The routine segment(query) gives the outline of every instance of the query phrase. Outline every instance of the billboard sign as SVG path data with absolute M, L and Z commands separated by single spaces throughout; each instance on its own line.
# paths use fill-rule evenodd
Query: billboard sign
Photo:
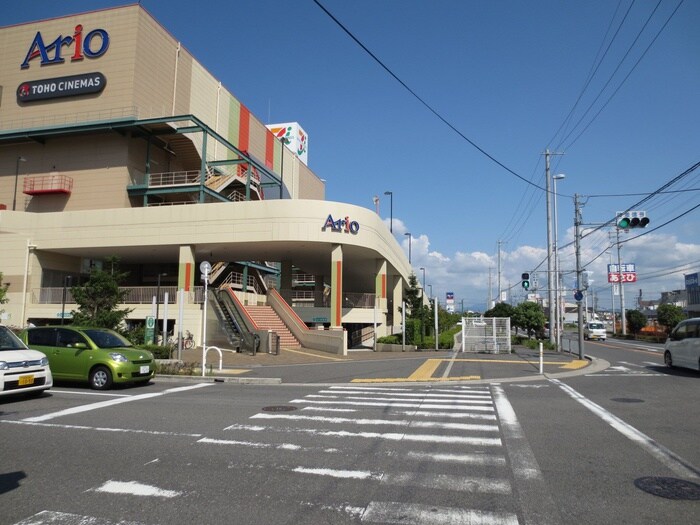
M 306 165 L 308 165 L 308 136 L 301 126 L 296 122 L 288 122 L 290 123 L 270 124 L 265 127 L 272 132 L 274 136 L 284 144 Z

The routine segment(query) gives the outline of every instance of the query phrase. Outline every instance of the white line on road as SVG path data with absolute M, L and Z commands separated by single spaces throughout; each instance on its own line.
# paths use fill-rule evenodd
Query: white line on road
M 410 451 L 405 454 L 408 459 L 423 461 L 441 462 L 476 465 L 493 466 L 506 466 L 506 460 L 504 456 L 500 456 L 489 454 L 480 453 L 464 454 L 440 453 L 421 452 L 415 451 Z
M 55 428 L 79 430 L 88 430 L 104 432 L 123 433 L 132 433 L 153 435 L 181 437 L 201 437 L 201 434 L 195 433 L 185 433 L 147 430 L 104 427 L 97 427 L 78 425 L 71 425 L 51 423 L 33 422 L 29 422 L 25 420 L 16 421 L 8 420 L 0 420 L 1 423 L 36 426 L 51 428 Z
M 383 401 L 415 401 L 410 399 L 405 399 L 397 397 L 381 397 L 359 396 L 346 396 L 324 395 L 311 394 L 304 397 L 310 399 L 339 399 L 360 400 Z M 453 399 L 451 405 L 458 405 L 463 402 L 474 404 L 492 405 L 492 400 L 489 398 L 485 398 L 481 397 L 476 399 Z M 438 402 L 447 403 L 451 400 L 435 399 L 431 399 L 426 402 Z M 424 395 L 420 397 L 424 399 Z
M 502 446 L 501 438 L 488 438 L 464 436 L 429 435 L 402 433 L 353 432 L 345 431 L 335 431 L 312 429 L 288 428 L 281 428 L 258 425 L 249 425 L 235 424 L 227 427 L 223 430 L 239 430 L 255 432 L 301 433 L 312 434 L 316 436 L 344 438 L 354 437 L 374 439 L 382 439 L 390 441 L 403 441 L 433 443 L 439 443 L 484 446 Z
M 115 494 L 126 494 L 138 496 L 145 496 L 171 498 L 181 495 L 181 492 L 163 489 L 153 486 L 140 483 L 135 481 L 123 482 L 109 480 L 99 487 L 92 489 L 95 492 L 101 492 Z
M 21 421 L 25 422 L 42 422 L 59 417 L 66 416 L 107 407 L 119 404 L 162 396 L 166 394 L 173 393 L 205 387 L 213 385 L 215 383 L 198 383 L 198 384 L 185 387 L 179 387 L 170 389 L 160 392 L 144 394 L 109 400 L 70 408 L 36 417 L 26 418 Z
M 501 424 L 504 444 L 508 454 L 514 478 L 515 491 L 520 505 L 525 524 L 550 525 L 562 523 L 557 507 L 552 499 L 536 459 L 522 430 L 514 410 L 501 386 L 493 386 L 493 394 L 499 420 Z
M 498 425 L 477 424 L 428 422 L 424 421 L 398 420 L 375 419 L 363 418 L 352 418 L 317 416 L 312 416 L 289 414 L 257 413 L 249 419 L 280 419 L 298 421 L 306 421 L 323 422 L 337 424 L 380 425 L 403 426 L 409 428 L 435 428 L 455 430 L 474 431 L 497 432 L 499 431 Z
M 376 402 L 368 401 L 364 402 L 356 401 L 332 401 L 318 400 L 294 399 L 289 403 L 306 403 L 320 405 L 344 405 L 372 407 L 401 408 L 441 409 L 445 410 L 449 409 L 461 411 L 474 411 L 495 412 L 494 406 L 480 406 L 462 405 L 440 404 L 419 403 L 399 402 Z
M 581 394 L 569 386 L 556 379 L 548 379 L 557 385 L 572 398 L 581 404 L 626 437 L 637 444 L 681 477 L 687 477 L 695 481 L 700 480 L 700 470 L 673 452 L 603 408 Z
M 511 513 L 497 512 L 489 512 L 477 510 L 406 503 L 392 502 L 370 502 L 362 516 L 361 521 L 367 523 L 380 523 L 414 525 L 428 524 L 435 525 L 519 525 L 517 515 Z
M 15 525 L 144 525 L 140 522 L 126 521 L 113 522 L 107 519 L 61 512 L 49 511 L 44 510 L 28 518 L 16 523 Z
M 476 399 L 480 400 L 487 399 L 491 397 L 489 393 L 437 393 L 400 393 L 392 392 L 390 395 L 397 398 L 408 397 L 413 397 L 426 399 L 429 398 L 444 398 L 458 400 L 465 400 Z M 321 390 L 318 394 L 341 394 L 345 393 L 350 394 L 363 394 L 364 392 L 360 390 L 355 391 Z M 367 392 L 378 395 L 389 395 L 389 393 L 381 392 Z M 334 396 L 331 397 L 349 397 L 347 396 Z M 437 402 L 443 399 L 436 399 Z

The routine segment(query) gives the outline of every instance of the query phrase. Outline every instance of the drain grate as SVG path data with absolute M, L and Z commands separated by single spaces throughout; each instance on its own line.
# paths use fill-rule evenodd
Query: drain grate
M 263 406 L 262 411 L 267 412 L 285 412 L 297 410 L 297 407 L 288 405 L 282 405 L 280 406 L 270 406 L 264 407 Z
M 634 481 L 635 486 L 641 490 L 650 494 L 668 499 L 677 500 L 700 500 L 700 485 L 692 482 L 680 479 L 667 477 L 645 477 L 639 478 Z
M 612 398 L 611 400 L 616 402 L 625 403 L 641 403 L 645 402 L 644 400 L 635 398 Z

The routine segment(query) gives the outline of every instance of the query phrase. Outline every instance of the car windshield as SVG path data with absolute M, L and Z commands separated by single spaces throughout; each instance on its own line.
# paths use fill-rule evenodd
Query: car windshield
M 129 341 L 117 333 L 111 331 L 92 329 L 87 329 L 83 332 L 100 348 L 108 348 L 131 347 L 132 345 Z
M 589 326 L 590 329 L 603 329 L 604 327 L 602 323 L 590 323 Z
M 27 348 L 19 338 L 10 330 L 6 327 L 0 325 L 0 351 L 21 350 L 26 350 Z

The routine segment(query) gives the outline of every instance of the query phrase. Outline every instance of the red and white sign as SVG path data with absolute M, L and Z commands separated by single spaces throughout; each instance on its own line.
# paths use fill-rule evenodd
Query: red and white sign
M 608 283 L 615 283 L 624 282 L 622 283 L 631 282 L 637 282 L 637 276 L 636 272 L 623 272 L 622 274 L 618 273 L 608 273 Z

